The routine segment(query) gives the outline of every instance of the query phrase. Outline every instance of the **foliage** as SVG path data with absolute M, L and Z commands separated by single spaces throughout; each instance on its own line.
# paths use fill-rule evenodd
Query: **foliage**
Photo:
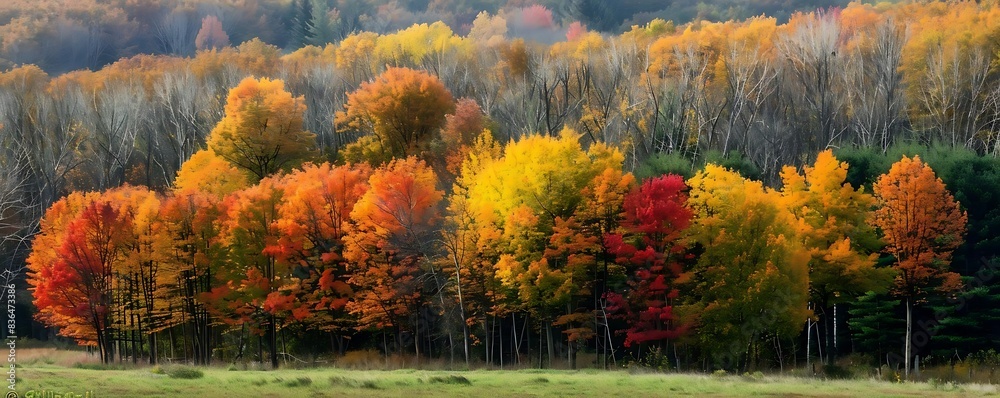
M 389 68 L 372 82 L 363 83 L 358 89 L 349 95 L 344 110 L 336 113 L 336 124 L 342 128 L 369 134 L 373 138 L 355 144 L 373 148 L 366 150 L 381 155 L 379 159 L 422 154 L 433 136 L 445 123 L 445 115 L 454 111 L 455 105 L 451 94 L 437 78 L 426 73 L 406 68 Z M 350 159 L 355 161 L 376 159 Z
M 0 6 L 0 258 L 13 271 L 27 258 L 29 284 L 43 327 L 22 324 L 17 331 L 40 339 L 54 332 L 134 361 L 182 356 L 197 363 L 261 361 L 264 350 L 296 357 L 378 347 L 388 357 L 409 347 L 436 359 L 458 352 L 501 366 L 535 360 L 536 350 L 549 352 L 546 364 L 605 361 L 627 340 L 634 358 L 655 347 L 666 363 L 691 369 L 781 367 L 801 357 L 804 345 L 818 340 L 842 352 L 845 341 L 793 332 L 806 318 L 820 317 L 832 338 L 846 319 L 831 319 L 831 305 L 863 312 L 846 317 L 861 346 L 880 350 L 874 332 L 892 336 L 900 325 L 869 329 L 869 314 L 897 315 L 891 305 L 856 299 L 863 290 L 883 291 L 893 275 L 913 323 L 937 333 L 918 353 L 964 350 L 994 341 L 989 260 L 996 254 L 1000 95 L 994 73 L 1000 10 L 994 2 L 863 4 L 791 14 L 784 11 L 737 21 L 751 6 L 724 1 L 645 6 L 629 0 L 610 8 L 590 0 L 515 2 L 443 0 L 378 4 L 366 1 L 66 2 L 12 0 Z M 683 234 L 647 242 L 629 215 L 636 177 L 693 176 L 689 210 L 696 214 Z M 940 230 L 912 235 L 888 227 L 891 191 L 882 181 L 920 180 L 889 171 L 894 161 L 917 154 L 941 179 L 897 194 L 950 191 L 917 219 Z M 67 286 L 90 286 L 71 265 L 111 264 L 105 293 L 112 301 L 100 312 L 72 305 Z M 108 229 L 79 220 L 95 202 L 117 211 L 115 244 L 87 242 L 80 231 Z M 419 171 L 419 198 L 398 198 L 404 168 Z M 114 246 L 121 254 L 93 262 L 79 255 Z M 310 164 L 316 149 L 343 164 Z M 436 204 L 427 209 L 398 207 L 412 199 Z M 733 329 L 741 311 L 750 311 L 745 330 Z M 797 305 L 806 290 L 815 315 Z M 625 319 L 604 319 L 608 303 Z M 378 313 L 381 294 L 395 308 Z M 85 320 L 108 312 L 104 326 Z M 663 204 L 658 194 L 642 199 L 647 205 Z M 780 304 L 761 314 L 764 298 Z M 658 215 L 673 223 L 682 210 Z M 777 1 L 752 5 L 775 11 Z M 727 176 L 709 163 L 737 171 Z
M 967 216 L 933 171 L 917 157 L 912 158 L 904 157 L 876 182 L 874 191 L 881 207 L 876 211 L 874 223 L 882 231 L 886 245 L 885 251 L 896 259 L 895 268 L 900 271 L 896 279 L 895 293 L 905 297 L 916 298 L 922 295 L 927 288 L 934 288 L 942 292 L 949 292 L 961 287 L 958 275 L 947 270 L 951 254 L 962 242 L 966 227 Z
M 691 239 L 704 250 L 695 266 L 695 294 L 699 315 L 699 339 L 712 348 L 716 361 L 739 360 L 746 347 L 770 332 L 780 338 L 792 337 L 800 331 L 809 312 L 806 306 L 808 298 L 808 253 L 798 241 L 793 225 L 794 217 L 776 204 L 775 192 L 766 192 L 760 183 L 744 179 L 738 173 L 711 164 L 688 181 L 691 187 L 689 204 L 697 219 L 691 230 Z M 739 328 L 728 327 L 734 325 L 743 325 Z
M 685 205 L 687 200 L 686 187 L 682 179 L 674 174 L 644 181 L 624 199 L 624 218 L 619 233 L 609 234 L 604 237 L 609 252 L 616 256 L 616 262 L 635 275 L 630 279 L 627 296 L 617 293 L 611 295 L 612 309 L 624 312 L 623 316 L 630 324 L 624 346 L 636 343 L 676 339 L 687 331 L 689 320 L 679 319 L 673 310 L 675 303 L 680 303 L 678 286 L 692 277 L 683 268 L 685 246 L 681 241 L 682 234 L 691 223 L 692 213 Z
M 222 158 L 259 180 L 280 170 L 289 168 L 308 158 L 315 147 L 315 135 L 302 129 L 302 114 L 305 109 L 301 98 L 295 98 L 284 89 L 284 83 L 280 80 L 246 78 L 230 91 L 225 105 L 225 116 L 212 131 L 208 141 L 209 148 Z
M 349 310 L 360 317 L 358 327 L 367 329 L 392 328 L 397 331 L 417 327 L 408 321 L 420 305 L 424 290 L 421 282 L 422 262 L 428 251 L 429 238 L 440 216 L 439 203 L 444 193 L 436 188 L 436 177 L 423 161 L 411 157 L 394 161 L 374 171 L 369 180 L 369 188 L 350 212 L 350 221 L 345 238 L 344 258 L 349 262 L 352 271 L 349 282 L 356 288 L 355 299 L 347 305 Z
M 849 311 L 851 317 L 849 321 L 851 333 L 859 352 L 870 353 L 875 356 L 876 362 L 881 363 L 888 353 L 897 351 L 899 347 L 899 342 L 904 336 L 903 329 L 906 323 L 897 315 L 901 302 L 897 299 L 893 299 L 886 294 L 877 294 L 873 292 L 867 292 L 856 300 Z
M 874 224 L 882 231 L 887 253 L 894 257 L 894 268 L 898 271 L 893 292 L 906 300 L 907 331 L 905 340 L 905 374 L 909 376 L 912 347 L 912 320 L 913 304 L 922 302 L 928 293 L 934 292 L 948 294 L 963 288 L 958 273 L 948 271 L 952 251 L 963 243 L 966 228 L 967 216 L 931 168 L 923 163 L 917 155 L 913 159 L 905 157 L 894 164 L 888 173 L 880 177 L 873 188 L 880 207 L 876 210 Z
M 236 191 L 248 187 L 247 175 L 219 156 L 212 149 L 205 149 L 197 152 L 182 165 L 174 182 L 174 188 L 176 192 L 195 192 L 212 194 L 221 198 Z
M 204 377 L 204 372 L 201 370 L 196 368 L 183 366 L 178 366 L 170 369 L 166 372 L 169 377 L 177 379 L 199 379 Z
M 785 167 L 782 172 L 782 189 L 779 194 L 783 205 L 795 216 L 797 233 L 810 256 L 810 292 L 812 300 L 818 302 L 823 308 L 844 301 L 868 291 L 880 292 L 888 289 L 893 273 L 886 269 L 875 269 L 875 264 L 879 245 L 873 229 L 869 227 L 869 209 L 874 207 L 875 199 L 861 188 L 857 190 L 847 183 L 848 165 L 837 160 L 829 149 L 819 154 L 813 166 L 806 166 L 802 175 L 792 167 Z

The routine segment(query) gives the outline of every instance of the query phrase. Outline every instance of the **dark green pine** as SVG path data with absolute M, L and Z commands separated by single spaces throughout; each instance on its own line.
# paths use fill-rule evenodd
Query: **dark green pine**
M 877 362 L 882 363 L 886 362 L 886 354 L 893 352 L 900 352 L 903 346 L 905 327 L 905 319 L 900 314 L 900 301 L 886 295 L 869 292 L 856 300 L 849 310 L 850 319 L 848 323 L 853 340 L 855 352 L 871 354 Z

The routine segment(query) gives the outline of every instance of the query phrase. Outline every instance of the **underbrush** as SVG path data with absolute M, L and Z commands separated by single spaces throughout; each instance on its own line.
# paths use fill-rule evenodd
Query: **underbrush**
M 428 383 L 454 384 L 470 385 L 472 384 L 470 380 L 463 376 L 457 375 L 449 375 L 445 376 L 433 376 L 428 379 Z
M 18 347 L 16 361 L 24 365 L 31 365 L 42 364 L 69 367 L 79 364 L 95 364 L 100 363 L 100 359 L 97 355 L 88 353 L 83 350 L 70 350 L 54 348 L 24 348 Z
M 352 378 L 340 376 L 331 376 L 329 380 L 331 386 L 338 387 L 345 387 L 365 389 L 383 389 L 376 380 L 368 379 L 359 380 Z
M 166 373 L 169 377 L 179 379 L 198 379 L 204 377 L 204 372 L 197 368 L 185 366 L 174 366 L 166 369 Z

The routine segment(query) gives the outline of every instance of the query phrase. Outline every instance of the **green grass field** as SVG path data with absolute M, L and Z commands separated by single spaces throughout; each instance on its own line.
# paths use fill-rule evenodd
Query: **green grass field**
M 597 396 L 622 396 L 635 397 L 693 395 L 702 396 L 810 396 L 829 397 L 914 396 L 996 396 L 1000 391 L 997 386 L 976 384 L 893 383 L 873 380 L 826 380 L 780 376 L 749 377 L 688 374 L 664 374 L 592 370 L 567 371 L 559 370 L 517 370 L 433 371 L 415 370 L 371 371 L 324 368 L 297 370 L 258 371 L 228 370 L 224 368 L 200 368 L 204 376 L 193 380 L 170 377 L 180 367 L 146 368 L 119 370 L 95 370 L 79 368 L 64 363 L 68 358 L 46 357 L 27 361 L 19 368 L 17 390 L 21 396 L 44 396 L 40 392 L 83 394 L 89 392 L 91 397 L 281 397 L 292 396 L 315 397 L 376 397 L 380 396 L 431 397 L 456 396 L 472 397 Z

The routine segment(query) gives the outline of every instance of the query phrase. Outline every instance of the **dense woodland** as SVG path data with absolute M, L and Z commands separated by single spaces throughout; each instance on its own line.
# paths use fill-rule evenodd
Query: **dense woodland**
M 364 350 L 410 358 L 502 366 L 640 366 L 685 370 L 786 369 L 845 357 L 901 368 L 917 354 L 927 363 L 997 362 L 1000 289 L 993 264 L 1000 246 L 1000 171 L 998 49 L 1000 6 L 991 2 L 935 2 L 859 5 L 792 14 L 784 21 L 764 16 L 723 22 L 651 20 L 617 32 L 569 18 L 573 14 L 528 3 L 476 14 L 468 23 L 418 23 L 397 31 L 350 24 L 322 45 L 315 3 L 259 3 L 246 21 L 283 17 L 280 30 L 233 22 L 233 15 L 191 4 L 199 28 L 154 55 L 132 55 L 96 69 L 58 73 L 68 65 L 37 54 L 38 65 L 17 65 L 0 74 L 0 217 L 5 266 L 20 272 L 19 320 L 20 336 L 71 340 L 91 347 L 106 361 L 265 362 L 274 366 Z M 33 58 L 11 57 L 48 29 L 25 30 L 13 41 L 4 29 L 4 54 L 14 63 Z M 115 44 L 70 67 L 98 67 L 133 47 Z

